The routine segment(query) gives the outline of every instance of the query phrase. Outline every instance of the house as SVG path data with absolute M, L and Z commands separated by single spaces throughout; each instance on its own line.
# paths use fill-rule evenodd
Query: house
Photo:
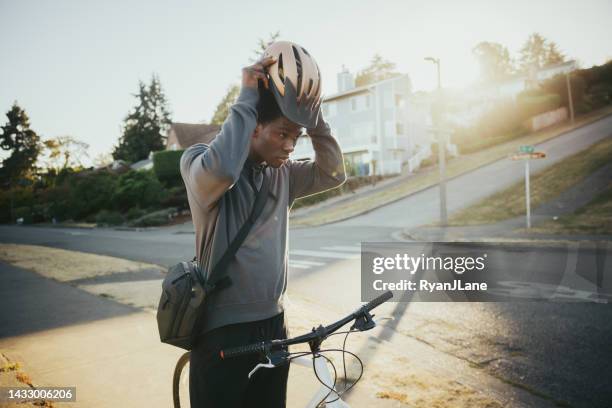
M 409 75 L 402 75 L 356 88 L 353 75 L 345 69 L 337 75 L 338 85 L 338 93 L 324 97 L 322 103 L 322 111 L 342 149 L 345 158 L 360 175 L 379 174 L 397 174 L 401 172 L 403 165 L 416 155 L 424 155 L 424 151 L 431 143 L 431 135 L 427 132 L 429 113 L 429 101 L 413 96 Z M 314 154 L 310 140 L 306 137 L 299 140 L 293 155 L 294 159 L 312 158 Z
M 190 146 L 197 143 L 210 143 L 219 132 L 221 126 L 209 124 L 198 124 L 176 123 L 172 123 L 168 131 L 166 150 L 178 150 L 185 149 Z

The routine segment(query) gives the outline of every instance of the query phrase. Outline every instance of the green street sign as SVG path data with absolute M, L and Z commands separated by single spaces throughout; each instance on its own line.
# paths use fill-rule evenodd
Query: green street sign
M 534 151 L 534 146 L 528 145 L 521 145 L 519 148 L 519 152 L 522 153 L 533 153 Z

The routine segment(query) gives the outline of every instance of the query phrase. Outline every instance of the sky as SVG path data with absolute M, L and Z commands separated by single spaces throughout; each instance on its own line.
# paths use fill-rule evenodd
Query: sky
M 149 82 L 153 72 L 158 75 L 167 98 L 173 122 L 196 123 L 207 122 L 230 85 L 240 81 L 241 68 L 248 64 L 259 38 L 267 39 L 272 32 L 280 31 L 281 39 L 295 42 L 306 48 L 317 60 L 323 76 L 323 94 L 336 93 L 336 75 L 344 66 L 354 73 L 365 67 L 376 52 L 397 65 L 397 71 L 409 74 L 415 90 L 431 91 L 437 82 L 434 65 L 424 60 L 427 55 L 441 59 L 442 87 L 463 87 L 478 77 L 478 66 L 470 50 L 481 41 L 499 42 L 515 57 L 530 33 L 537 32 L 557 44 L 562 52 L 585 68 L 612 60 L 612 23 L 612 1 L 607 0 L 417 1 L 354 0 L 348 1 L 232 1 L 130 1 L 0 0 L 0 124 L 6 123 L 6 114 L 15 100 L 29 114 L 31 126 L 43 139 L 69 135 L 90 145 L 90 159 L 101 153 L 110 153 L 120 137 L 123 120 L 135 105 L 139 81 Z

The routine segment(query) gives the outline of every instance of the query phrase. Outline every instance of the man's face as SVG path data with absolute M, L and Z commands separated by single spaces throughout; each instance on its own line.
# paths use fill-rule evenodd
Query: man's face
M 276 168 L 280 167 L 288 160 L 290 153 L 294 150 L 297 140 L 302 133 L 303 128 L 283 117 L 281 117 L 266 124 L 258 124 L 253 136 L 251 147 L 254 157 L 260 161 L 264 161 L 270 166 Z

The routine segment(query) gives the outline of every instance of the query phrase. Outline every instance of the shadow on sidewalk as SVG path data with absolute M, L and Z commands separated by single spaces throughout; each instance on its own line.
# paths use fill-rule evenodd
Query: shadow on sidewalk
M 113 317 L 122 316 L 141 312 L 141 309 L 121 304 L 109 299 L 102 298 L 66 284 L 57 282 L 24 269 L 18 268 L 0 261 L 0 308 L 2 312 L 0 319 L 0 338 L 10 337 Z

